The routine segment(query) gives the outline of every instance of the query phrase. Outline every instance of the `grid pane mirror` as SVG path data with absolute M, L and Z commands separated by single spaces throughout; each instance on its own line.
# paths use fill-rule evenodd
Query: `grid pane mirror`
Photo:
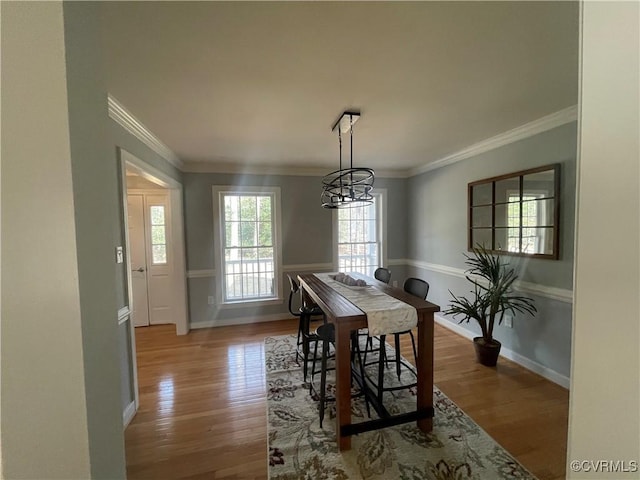
M 469 250 L 481 243 L 487 250 L 512 255 L 559 259 L 559 224 L 560 164 L 555 164 L 468 183 L 468 206 L 469 210 L 468 231 L 468 246 Z

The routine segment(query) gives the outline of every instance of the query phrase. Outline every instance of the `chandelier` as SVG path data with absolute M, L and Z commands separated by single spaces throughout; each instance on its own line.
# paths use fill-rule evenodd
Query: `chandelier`
M 332 131 L 337 130 L 339 143 L 339 169 L 326 175 L 322 181 L 321 203 L 323 208 L 344 208 L 360 206 L 373 203 L 372 192 L 374 180 L 374 171 L 369 168 L 353 168 L 353 126 L 360 117 L 360 112 L 345 111 L 332 127 Z M 350 135 L 350 163 L 349 168 L 342 168 L 342 135 L 347 133 Z

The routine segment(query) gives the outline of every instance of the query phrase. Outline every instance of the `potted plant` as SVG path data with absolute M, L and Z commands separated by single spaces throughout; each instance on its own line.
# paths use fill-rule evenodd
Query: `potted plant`
M 484 246 L 479 244 L 473 251 L 473 256 L 465 255 L 466 259 L 465 263 L 470 267 L 466 272 L 466 279 L 474 285 L 473 297 L 457 296 L 450 291 L 452 298 L 448 309 L 443 312 L 454 317 L 462 316 L 458 323 L 467 322 L 471 319 L 477 320 L 482 332 L 482 337 L 474 337 L 474 345 L 479 363 L 488 366 L 495 366 L 501 347 L 501 343 L 493 338 L 493 331 L 496 321 L 501 324 L 506 313 L 515 314 L 515 312 L 534 314 L 536 310 L 533 299 L 513 294 L 512 287 L 517 277 L 514 268 L 508 268 L 508 264 L 499 255 L 493 255 L 486 250 Z M 478 278 L 471 278 L 472 274 Z

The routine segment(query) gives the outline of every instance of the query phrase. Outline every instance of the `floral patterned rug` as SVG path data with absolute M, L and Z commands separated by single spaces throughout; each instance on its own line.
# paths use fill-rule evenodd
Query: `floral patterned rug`
M 438 389 L 434 386 L 434 430 L 428 434 L 421 432 L 413 422 L 352 436 L 352 450 L 339 453 L 335 437 L 335 402 L 328 402 L 322 429 L 319 427 L 318 404 L 309 394 L 309 384 L 303 381 L 302 369 L 295 357 L 295 335 L 265 338 L 265 345 L 268 415 L 268 444 L 269 480 L 391 479 L 412 480 L 425 479 L 448 480 L 479 480 L 522 479 L 535 480 L 534 476 L 523 467 Z M 395 414 L 415 408 L 415 397 L 411 389 L 385 393 L 384 403 L 390 413 Z M 363 397 L 352 399 L 352 422 L 369 421 Z M 334 372 L 328 371 L 327 392 L 331 396 L 334 386 Z M 385 385 L 398 380 L 391 367 L 385 377 Z M 317 374 L 314 383 L 318 384 L 321 375 Z M 371 418 L 377 418 L 373 408 Z M 393 357 L 393 351 L 389 349 L 389 357 Z M 400 380 L 407 380 L 404 373 Z

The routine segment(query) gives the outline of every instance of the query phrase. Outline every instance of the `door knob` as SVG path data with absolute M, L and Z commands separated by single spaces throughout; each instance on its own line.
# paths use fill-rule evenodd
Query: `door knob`
M 142 267 L 139 268 L 133 271 L 142 272 L 140 273 L 144 272 L 144 268 Z

